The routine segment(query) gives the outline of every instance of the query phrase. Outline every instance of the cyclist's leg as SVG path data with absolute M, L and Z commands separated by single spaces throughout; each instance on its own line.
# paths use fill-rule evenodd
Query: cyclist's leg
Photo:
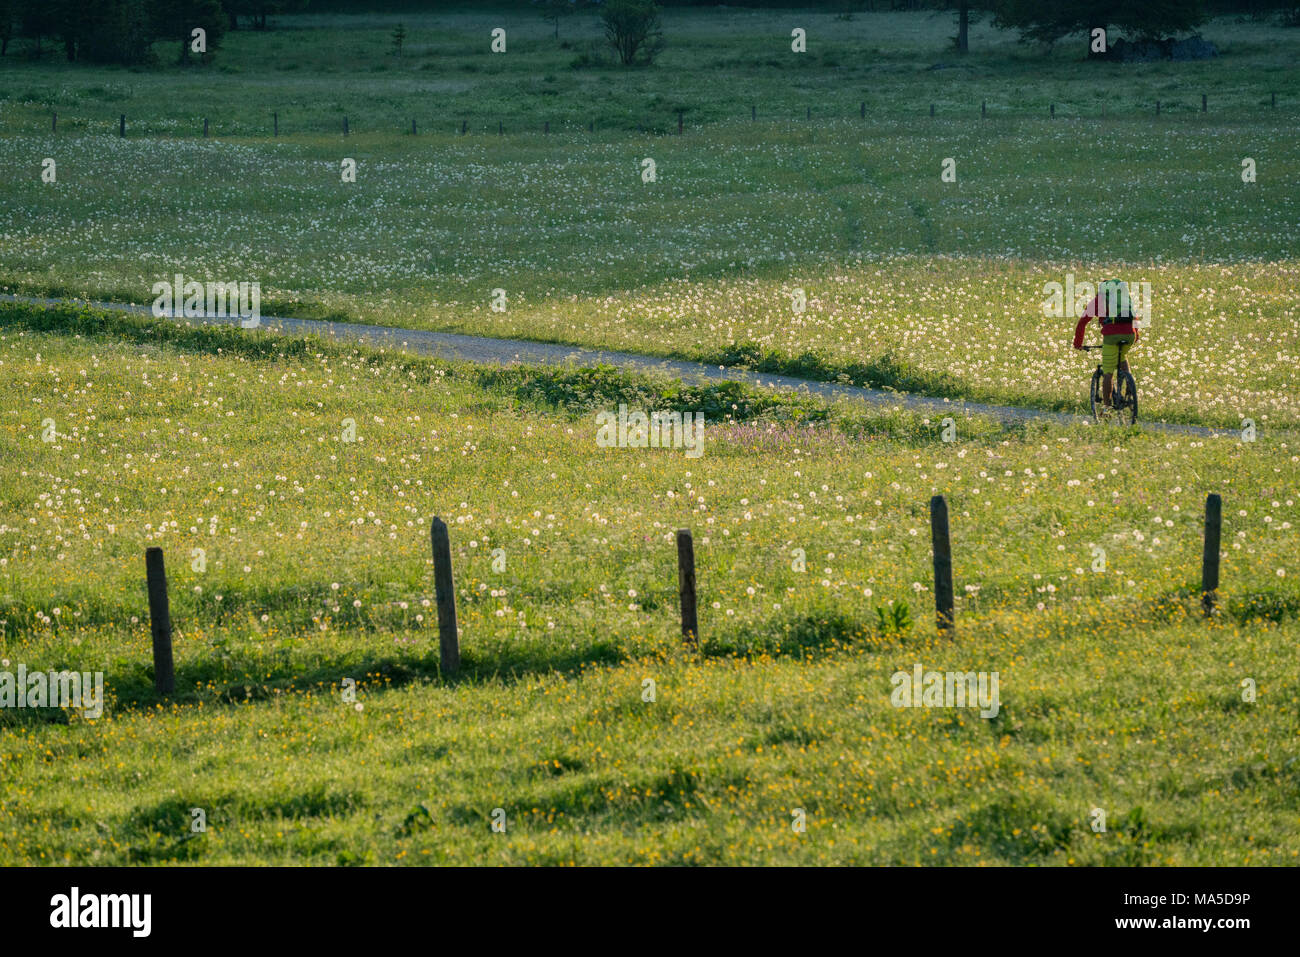
M 1134 344 L 1134 337 L 1130 334 L 1122 337 L 1118 344 L 1117 369 L 1125 374 L 1130 373 L 1129 363 L 1127 357 L 1130 350 Z
M 1132 333 L 1124 337 L 1124 342 L 1121 348 L 1119 360 L 1119 368 L 1127 373 L 1130 372 L 1128 358 L 1128 354 L 1134 346 L 1136 338 Z
M 1109 336 L 1103 336 L 1102 360 L 1101 364 L 1102 372 L 1102 388 L 1104 405 L 1108 407 L 1112 405 L 1114 375 L 1118 366 L 1119 356 L 1119 345 Z

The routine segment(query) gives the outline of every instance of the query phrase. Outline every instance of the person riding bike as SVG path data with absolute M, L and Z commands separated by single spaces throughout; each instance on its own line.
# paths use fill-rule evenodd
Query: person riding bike
M 1102 353 L 1103 401 L 1106 408 L 1113 408 L 1113 378 L 1117 369 L 1128 372 L 1127 353 L 1139 336 L 1134 320 L 1127 284 L 1120 280 L 1107 280 L 1099 285 L 1097 294 L 1085 310 L 1077 323 L 1073 345 L 1074 349 L 1082 349 L 1086 328 L 1091 320 L 1096 318 L 1101 328 L 1103 343 Z

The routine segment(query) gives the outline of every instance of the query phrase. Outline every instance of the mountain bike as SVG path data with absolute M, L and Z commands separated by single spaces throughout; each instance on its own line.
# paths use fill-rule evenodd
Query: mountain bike
M 1118 367 L 1113 378 L 1112 405 L 1115 420 L 1122 425 L 1135 425 L 1138 414 L 1138 398 L 1135 380 L 1129 371 Z M 1091 379 L 1089 400 L 1092 414 L 1095 420 L 1099 422 L 1103 421 L 1106 408 L 1103 395 L 1103 374 L 1100 360 Z M 1082 346 L 1085 351 L 1101 350 L 1104 346 L 1098 345 Z

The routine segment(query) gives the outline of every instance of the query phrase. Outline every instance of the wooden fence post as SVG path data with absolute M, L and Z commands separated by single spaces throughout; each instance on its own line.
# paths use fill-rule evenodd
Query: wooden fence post
M 1276 109 L 1276 94 L 1274 91 L 1271 95 L 1271 108 Z
M 126 119 L 125 114 L 120 114 L 119 136 L 124 138 L 126 134 Z
M 1054 118 L 1055 114 L 1055 108 L 1054 103 L 1049 104 L 1049 116 Z
M 935 587 L 936 621 L 940 635 L 950 635 L 955 624 L 952 573 L 952 567 L 948 512 L 946 501 L 943 495 L 935 495 L 930 502 L 934 579 Z
M 57 113 L 52 114 L 52 132 L 57 134 Z
M 1206 617 L 1211 617 L 1215 612 L 1219 581 L 1222 505 L 1221 496 L 1216 493 L 1210 493 L 1206 498 L 1202 578 L 1202 604 Z
M 985 99 L 981 104 L 981 116 L 982 118 L 986 117 L 986 106 L 987 104 Z
M 461 131 L 462 135 L 467 134 L 467 120 L 462 120 Z
M 278 125 L 278 112 L 273 112 L 273 136 L 278 137 L 279 128 Z
M 203 121 L 203 137 L 208 139 L 209 122 L 206 116 Z
M 412 136 L 417 136 L 417 126 L 416 121 L 413 117 L 411 125 L 411 132 Z
M 431 523 L 431 532 L 435 579 L 435 587 L 440 639 L 440 665 L 444 675 L 454 675 L 459 670 L 460 660 L 458 630 L 448 528 L 440 518 L 434 517 Z
M 932 102 L 930 105 L 930 116 L 933 118 L 935 115 L 935 107 Z
M 806 120 L 810 121 L 811 117 L 811 108 L 810 106 L 806 108 Z
M 349 128 L 348 119 L 346 115 L 343 118 L 343 135 L 346 137 L 349 133 Z
M 865 119 L 866 110 L 866 106 L 865 101 L 860 101 L 860 118 Z
M 1203 113 L 1207 112 L 1207 95 L 1202 93 L 1202 111 Z
M 155 676 L 155 688 L 158 693 L 164 695 L 172 693 L 174 689 L 174 668 L 172 644 L 172 633 L 163 552 L 160 547 L 148 547 L 146 551 L 146 573 L 152 640 Z
M 1156 102 L 1156 116 L 1158 117 L 1160 114 L 1160 102 L 1158 99 Z
M 678 557 L 679 587 L 682 635 L 687 644 L 694 645 L 698 643 L 698 632 L 695 566 L 692 535 L 689 529 L 679 529 L 676 537 Z

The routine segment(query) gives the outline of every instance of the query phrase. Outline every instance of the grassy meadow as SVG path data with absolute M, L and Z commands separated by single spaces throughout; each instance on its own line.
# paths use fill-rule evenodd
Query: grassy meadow
M 153 283 L 173 276 L 260 281 L 265 312 L 575 343 L 1050 409 L 1080 409 L 1089 366 L 1068 350 L 1072 321 L 1043 316 L 1044 284 L 1118 277 L 1152 284 L 1152 329 L 1137 355 L 1148 417 L 1237 428 L 1244 417 L 1276 428 L 1298 424 L 1300 321 L 1288 292 L 1295 283 L 1300 161 L 1295 135 L 1298 35 L 1256 24 L 1216 21 L 1208 32 L 1226 52 L 1215 62 L 1116 66 L 1034 54 L 985 25 L 974 33 L 972 56 L 959 62 L 943 51 L 943 16 L 801 14 L 814 41 L 808 54 L 789 53 L 787 14 L 670 11 L 665 22 L 670 46 L 654 69 L 570 65 L 576 56 L 600 53 L 593 20 L 566 20 L 558 46 L 539 19 L 512 12 L 505 55 L 486 52 L 494 13 L 416 17 L 401 60 L 387 50 L 395 17 L 288 17 L 286 30 L 232 35 L 211 69 L 136 71 L 0 61 L 0 291 L 149 302 Z M 42 159 L 57 160 L 57 183 L 40 180 Z M 343 158 L 358 162 L 356 183 L 342 182 Z M 1242 182 L 1242 159 L 1255 160 L 1257 181 Z M 939 178 L 945 158 L 955 160 L 956 183 Z M 655 182 L 641 181 L 645 158 L 656 161 Z M 494 289 L 506 290 L 505 312 L 491 309 Z M 128 114 L 129 137 L 116 138 L 116 117 Z M 804 290 L 806 311 L 794 313 L 794 290 Z M 282 136 L 271 138 L 271 112 L 279 112 Z M 675 110 L 690 124 L 675 135 Z M 1198 113 L 1201 91 L 1214 109 Z
M 1300 316 L 1295 306 L 1300 32 L 1217 19 L 1202 31 L 1224 54 L 1206 63 L 1090 65 L 1071 47 L 1039 52 L 979 24 L 967 58 L 950 53 L 951 16 L 668 10 L 662 60 L 630 71 L 609 64 L 588 17 L 551 26 L 523 12 L 283 17 L 282 30 L 230 34 L 212 67 L 127 70 L 0 58 L 0 292 L 140 302 L 171 276 L 261 282 L 263 311 L 622 349 L 951 397 L 958 436 L 913 411 L 596 369 L 471 366 L 321 341 L 97 311 L 0 303 L 0 666 L 105 672 L 106 714 L 0 709 L 0 864 L 1296 864 L 1300 851 L 1298 744 Z M 961 399 L 1080 411 L 1092 362 L 1067 349 L 1074 320 L 1042 315 L 1045 282 L 1150 281 L 1153 321 L 1133 359 L 1146 418 L 1235 429 L 1252 418 L 1255 440 L 1036 422 L 1009 427 L 961 414 Z M 620 406 L 705 412 L 705 453 L 599 447 L 595 414 Z M 925 668 L 1000 673 L 1000 712 L 892 707 L 891 674 Z M 155 695 L 142 552 L 165 549 L 176 633 L 176 693 Z M 440 674 L 429 540 L 433 515 L 449 523 L 462 637 L 460 674 Z M 938 493 L 951 508 L 958 628 L 952 640 L 934 634 L 928 499 Z M 1206 623 L 1198 604 L 1203 510 L 1208 491 L 1224 495 L 1221 615 Z M 680 641 L 674 532 L 695 532 L 702 640 L 691 650 Z M 391 56 L 388 37 L 400 18 L 410 32 L 402 58 Z M 808 29 L 809 54 L 789 53 L 791 27 Z M 487 52 L 492 27 L 508 29 L 508 53 Z M 358 160 L 357 182 L 340 181 L 342 158 Z M 207 832 L 190 833 L 191 808 L 204 809 Z M 57 182 L 41 182 L 42 158 L 57 160 Z

